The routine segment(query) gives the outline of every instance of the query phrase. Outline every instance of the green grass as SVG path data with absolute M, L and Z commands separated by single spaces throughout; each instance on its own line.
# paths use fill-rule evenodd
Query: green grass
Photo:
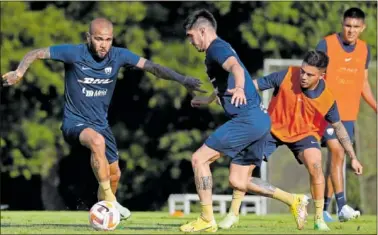
M 194 218 L 199 214 L 195 213 L 180 218 L 171 216 L 166 212 L 134 212 L 129 220 L 121 223 L 115 231 L 107 232 L 99 232 L 92 229 L 88 224 L 88 212 L 81 212 L 63 211 L 59 212 L 41 211 L 30 211 L 26 212 L 22 211 L 1 211 L 1 234 L 68 234 L 100 234 L 104 233 L 119 234 L 180 234 L 178 229 L 180 225 Z M 308 221 L 304 230 L 300 231 L 295 228 L 295 224 L 290 214 L 260 216 L 252 215 L 241 216 L 239 226 L 229 230 L 218 230 L 217 233 L 228 234 L 309 234 L 317 233 L 313 229 L 312 215 L 309 216 Z M 336 222 L 328 224 L 332 231 L 328 233 L 347 234 L 351 234 L 355 233 L 362 234 L 376 234 L 376 223 L 377 217 L 365 215 L 356 220 L 343 223 Z M 221 215 L 216 215 L 217 221 L 220 221 Z

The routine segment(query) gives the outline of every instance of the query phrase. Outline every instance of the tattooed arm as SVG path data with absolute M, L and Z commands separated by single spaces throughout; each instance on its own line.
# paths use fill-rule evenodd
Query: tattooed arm
M 332 123 L 332 125 L 335 131 L 335 134 L 340 143 L 345 150 L 347 152 L 351 159 L 357 158 L 353 148 L 353 146 L 348 134 L 348 133 L 345 128 L 341 121 L 337 121 L 339 122 Z
M 354 169 L 356 174 L 362 174 L 362 166 L 358 160 L 357 159 L 352 143 L 346 130 L 340 118 L 336 101 L 335 100 L 333 104 L 328 111 L 324 116 L 326 121 L 331 124 L 335 131 L 336 136 L 342 146 L 351 159 L 351 165 L 353 169 Z
M 352 168 L 354 169 L 356 174 L 362 174 L 362 166 L 358 160 L 354 150 L 353 147 L 352 143 L 346 130 L 344 126 L 341 121 L 337 121 L 339 122 L 332 123 L 332 125 L 335 131 L 336 136 L 342 146 L 350 157 L 351 161 Z
M 171 80 L 176 81 L 185 86 L 190 92 L 197 91 L 204 93 L 206 93 L 206 91 L 200 89 L 202 82 L 198 79 L 186 76 L 184 76 L 174 71 L 169 68 L 154 63 L 144 58 L 140 58 L 136 66 L 137 67 L 155 75 L 156 77 L 161 78 L 167 80 Z
M 4 80 L 3 81 L 3 85 L 5 86 L 9 86 L 15 84 L 21 80 L 26 71 L 32 63 L 34 61 L 37 59 L 50 59 L 50 49 L 48 48 L 43 48 L 39 49 L 36 49 L 31 51 L 26 54 L 15 71 L 12 71 L 7 73 L 2 76 Z

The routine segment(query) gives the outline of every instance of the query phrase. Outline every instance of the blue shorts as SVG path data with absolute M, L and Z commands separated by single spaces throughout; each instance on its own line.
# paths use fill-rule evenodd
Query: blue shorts
M 321 145 L 322 147 L 326 147 L 327 146 L 327 142 L 328 140 L 337 139 L 336 134 L 335 136 L 334 128 L 330 125 L 332 124 L 328 124 L 328 125 L 324 132 L 323 136 L 321 140 Z M 353 121 L 342 121 L 342 122 L 346 129 L 352 143 L 354 142 L 354 128 L 355 122 Z
M 218 128 L 209 136 L 205 142 L 205 145 L 231 158 L 233 163 L 240 165 L 252 165 L 260 166 L 262 159 L 265 141 L 261 141 L 270 131 L 271 123 L 268 114 L 260 109 L 259 106 L 250 110 L 246 114 L 238 116 L 228 121 Z
M 92 125 L 87 124 L 78 121 L 65 119 L 61 128 L 64 138 L 69 144 L 73 146 L 77 145 L 81 145 L 79 138 L 81 132 L 86 128 L 91 128 L 103 136 L 105 140 L 106 149 L 105 151 L 106 157 L 110 165 L 111 164 L 119 159 L 117 147 L 115 139 L 110 127 L 104 129 L 100 129 Z
M 270 134 L 267 138 L 264 149 L 264 161 L 268 161 L 269 158 L 278 147 L 282 145 L 286 145 L 291 151 L 294 155 L 299 164 L 304 164 L 298 159 L 299 153 L 300 153 L 304 151 L 306 149 L 312 148 L 316 148 L 320 149 L 320 146 L 318 140 L 313 136 L 309 136 L 302 139 L 298 141 L 292 143 L 284 142 L 280 140 L 272 134 Z

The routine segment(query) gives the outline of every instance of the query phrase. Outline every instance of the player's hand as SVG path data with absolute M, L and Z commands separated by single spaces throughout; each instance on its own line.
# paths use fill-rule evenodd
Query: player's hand
M 360 162 L 355 158 L 351 159 L 351 166 L 355 172 L 356 175 L 361 175 L 363 171 L 363 168 Z
M 210 102 L 209 97 L 197 96 L 195 96 L 191 101 L 191 106 L 194 107 L 201 107 L 203 105 L 208 105 Z
M 229 89 L 227 91 L 232 94 L 231 104 L 235 104 L 236 108 L 237 107 L 240 105 L 247 104 L 247 100 L 244 91 L 244 89 L 240 87 L 235 87 L 237 88 Z
M 194 91 L 197 91 L 203 93 L 208 93 L 204 90 L 200 89 L 202 83 L 199 79 L 191 77 L 185 77 L 183 84 L 192 96 L 193 97 L 195 96 Z
M 2 76 L 3 80 L 2 81 L 3 86 L 9 86 L 13 85 L 17 83 L 21 80 L 22 76 L 18 76 L 17 72 L 16 71 L 12 71 L 7 73 L 3 75 Z

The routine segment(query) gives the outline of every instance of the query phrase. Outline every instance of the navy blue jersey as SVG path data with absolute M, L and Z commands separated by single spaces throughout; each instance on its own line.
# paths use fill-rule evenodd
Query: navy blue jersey
M 288 70 L 286 70 L 288 69 L 281 71 L 270 74 L 261 78 L 258 78 L 257 81 L 258 86 L 261 91 L 268 89 L 274 88 L 274 92 L 273 95 L 277 94 L 280 86 L 286 75 Z M 308 98 L 313 99 L 317 98 L 321 95 L 325 88 L 325 83 L 323 79 L 322 78 L 319 82 L 318 86 L 313 90 L 306 89 L 302 89 L 302 91 Z M 334 123 L 340 121 L 340 118 L 338 110 L 336 100 L 335 102 L 331 107 L 325 116 L 325 120 L 326 120 L 330 123 Z
M 346 44 L 341 38 L 340 34 L 338 32 L 337 37 L 339 42 L 345 52 L 350 53 L 354 51 L 356 45 L 355 44 L 351 45 L 352 44 Z M 327 53 L 327 44 L 325 39 L 322 39 L 318 44 L 316 47 L 316 50 L 321 51 Z M 365 67 L 367 70 L 369 65 L 370 59 L 370 48 L 371 47 L 367 46 L 367 50 L 368 52 L 365 65 Z
M 66 44 L 62 45 L 50 46 L 51 59 L 64 62 L 65 74 L 65 86 L 64 97 L 65 101 L 64 110 L 64 118 L 72 119 L 81 122 L 94 125 L 100 128 L 105 128 L 108 126 L 107 115 L 109 105 L 112 97 L 120 67 L 127 65 L 135 66 L 141 58 L 124 48 L 111 47 L 109 53 L 103 60 L 99 61 L 94 60 L 88 48 L 87 44 L 80 44 L 76 45 Z
M 223 107 L 225 111 L 226 115 L 232 118 L 254 107 L 260 106 L 261 102 L 261 99 L 253 84 L 252 80 L 247 70 L 230 44 L 219 38 L 216 38 L 210 45 L 206 52 L 206 57 L 205 62 L 207 69 L 207 73 L 210 80 L 215 90 L 217 91 Z M 245 84 L 244 89 L 247 100 L 247 105 L 242 105 L 236 108 L 231 102 L 232 95 L 226 90 L 235 88 L 235 80 L 233 74 L 223 69 L 222 65 L 230 56 L 234 56 L 238 61 L 244 70 L 245 80 Z

